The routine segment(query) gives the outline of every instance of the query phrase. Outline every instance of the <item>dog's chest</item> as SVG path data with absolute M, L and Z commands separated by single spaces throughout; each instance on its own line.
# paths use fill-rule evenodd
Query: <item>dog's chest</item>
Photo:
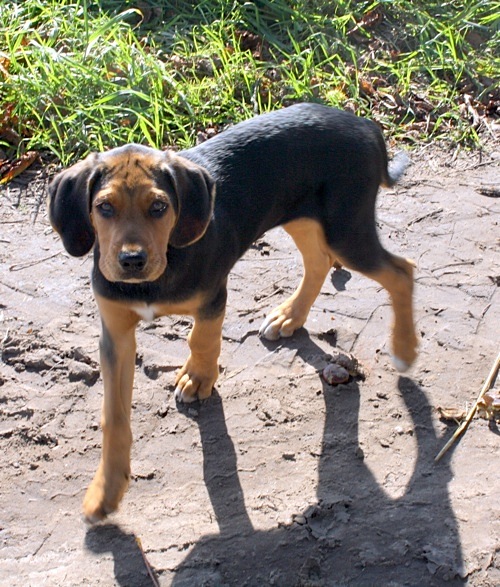
M 149 304 L 143 303 L 145 304 L 137 304 L 132 307 L 133 310 L 142 320 L 150 322 L 160 315 L 161 313 L 155 304 Z
M 133 303 L 130 307 L 137 315 L 142 320 L 150 322 L 161 316 L 172 315 L 182 315 L 195 316 L 197 313 L 199 308 L 203 303 L 203 297 L 201 294 L 197 294 L 189 299 L 182 302 L 173 302 L 169 303 L 165 302 L 160 302 L 149 304 L 145 302 L 139 303 Z

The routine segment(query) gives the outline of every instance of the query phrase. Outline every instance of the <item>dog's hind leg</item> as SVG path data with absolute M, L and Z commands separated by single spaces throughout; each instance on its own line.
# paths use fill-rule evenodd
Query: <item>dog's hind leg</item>
M 283 226 L 293 239 L 302 256 L 304 272 L 300 285 L 290 298 L 270 312 L 260 328 L 259 334 L 268 340 L 276 340 L 282 337 L 289 337 L 306 322 L 310 309 L 320 292 L 322 286 L 330 270 L 338 261 L 326 242 L 323 228 L 318 221 L 308 218 L 302 218 L 290 222 Z
M 403 372 L 407 370 L 414 361 L 417 355 L 418 340 L 415 332 L 413 316 L 413 305 L 414 265 L 412 261 L 394 255 L 383 249 L 378 240 L 374 240 L 371 246 L 364 246 L 365 257 L 361 259 L 359 253 L 353 251 L 347 254 L 341 253 L 337 255 L 338 260 L 346 267 L 357 271 L 374 280 L 384 287 L 389 294 L 391 301 L 394 317 L 392 333 L 392 356 L 393 362 L 398 371 Z
M 379 283 L 386 289 L 390 296 L 394 315 L 394 319 L 392 335 L 392 356 L 394 364 L 398 371 L 403 372 L 409 368 L 416 358 L 418 343 L 413 321 L 413 305 L 414 265 L 411 261 L 385 251 L 386 259 L 382 266 L 377 270 L 364 274 Z
M 136 349 L 135 330 L 139 317 L 125 305 L 96 296 L 102 319 L 102 333 L 100 343 L 101 370 L 104 384 L 104 396 L 101 422 L 103 434 L 102 455 L 98 469 L 86 493 L 83 504 L 84 516 L 88 522 L 94 523 L 102 519 L 117 508 L 128 485 L 130 474 L 130 453 L 132 441 L 130 418 Z
M 392 348 L 394 364 L 399 371 L 406 371 L 416 358 L 418 344 L 413 321 L 413 262 L 394 255 L 381 248 L 375 229 L 366 231 L 362 235 L 350 234 L 350 242 L 355 242 L 358 247 L 332 247 L 327 243 L 323 229 L 320 223 L 312 219 L 300 219 L 289 223 L 284 227 L 294 240 L 303 257 L 304 275 L 298 288 L 290 298 L 276 308 L 268 315 L 260 329 L 260 335 L 269 340 L 276 340 L 282 337 L 288 337 L 305 323 L 310 309 L 319 293 L 331 267 L 341 265 L 357 271 L 381 284 L 389 293 L 394 314 L 394 322 L 392 336 Z M 365 224 L 375 227 L 374 222 Z

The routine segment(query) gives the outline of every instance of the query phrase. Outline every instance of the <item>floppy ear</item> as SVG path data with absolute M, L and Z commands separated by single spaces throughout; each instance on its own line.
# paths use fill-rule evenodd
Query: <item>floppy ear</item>
M 64 246 L 70 255 L 77 257 L 83 256 L 91 250 L 95 240 L 95 234 L 90 218 L 90 201 L 91 187 L 93 183 L 92 179 L 96 170 L 97 155 L 93 154 L 69 168 L 61 172 L 54 178 L 49 186 L 49 197 L 48 202 L 50 223 L 61 237 Z
M 180 156 L 170 154 L 168 164 L 163 168 L 164 178 L 171 182 L 177 199 L 177 220 L 169 242 L 171 246 L 178 248 L 189 246 L 201 238 L 204 234 L 212 217 L 215 195 L 215 182 L 206 169 Z

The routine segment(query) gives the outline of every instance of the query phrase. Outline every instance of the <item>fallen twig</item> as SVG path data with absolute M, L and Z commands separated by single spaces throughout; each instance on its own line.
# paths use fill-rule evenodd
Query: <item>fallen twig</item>
M 478 169 L 476 168 L 484 167 L 484 166 L 496 164 L 496 161 L 493 159 L 492 159 L 485 161 L 481 161 L 477 163 L 474 163 L 468 166 L 461 169 L 460 171 L 463 172 Z
M 434 218 L 443 212 L 443 208 L 438 208 L 438 209 L 418 217 L 408 222 L 407 226 L 411 226 L 411 225 L 419 223 L 424 220 L 430 218 Z
M 435 458 L 435 462 L 438 462 L 455 442 L 461 434 L 463 434 L 469 425 L 477 410 L 478 404 L 486 393 L 491 387 L 497 375 L 500 365 L 500 353 L 499 353 L 492 367 L 474 404 L 469 411 L 465 419 L 457 429 L 453 435 L 438 454 Z
M 23 270 L 44 262 L 58 256 L 62 254 L 62 252 L 57 252 L 57 253 L 47 256 L 43 258 L 29 261 L 22 263 L 15 264 L 9 267 L 9 271 L 16 271 Z
M 31 297 L 40 297 L 35 294 L 37 293 L 27 291 L 10 284 L 2 280 L 0 280 L 0 285 L 2 285 L 14 291 L 27 295 Z
M 161 587 L 152 568 L 150 564 L 142 547 L 141 541 L 139 537 L 135 536 L 136 543 L 141 554 L 148 573 L 151 579 L 152 583 L 154 587 Z

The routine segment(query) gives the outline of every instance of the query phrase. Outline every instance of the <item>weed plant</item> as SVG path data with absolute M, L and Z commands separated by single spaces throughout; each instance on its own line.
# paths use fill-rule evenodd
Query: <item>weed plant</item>
M 464 96 L 468 95 L 468 104 L 480 114 L 498 114 L 500 107 L 498 76 L 500 69 L 500 0 L 479 0 L 440 2 L 389 0 L 377 2 L 306 0 L 262 0 L 254 2 L 232 0 L 172 1 L 13 0 L 0 3 L 0 149 L 21 153 L 27 150 L 49 152 L 65 165 L 93 150 L 101 150 L 128 142 L 139 142 L 156 147 L 175 146 L 182 148 L 193 145 L 197 139 L 253 115 L 303 101 L 317 101 L 377 119 L 392 138 L 413 141 L 440 139 L 471 145 L 479 143 L 481 125 L 471 124 L 470 111 L 464 108 Z

